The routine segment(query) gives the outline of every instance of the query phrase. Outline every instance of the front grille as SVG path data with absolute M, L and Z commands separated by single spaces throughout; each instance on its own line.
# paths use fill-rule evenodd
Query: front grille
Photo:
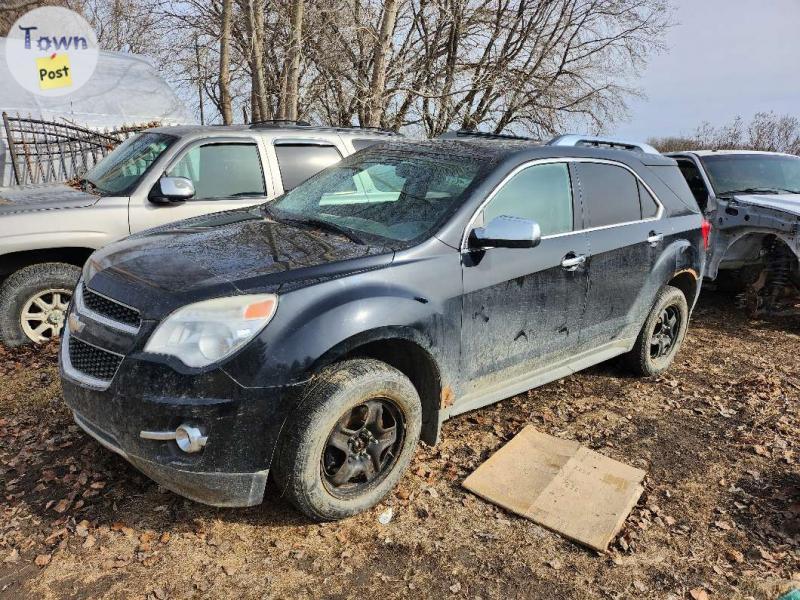
M 111 382 L 122 360 L 121 356 L 95 347 L 82 341 L 70 336 L 68 341 L 69 345 L 69 356 L 72 367 L 76 370 L 94 379 Z
M 86 308 L 107 318 L 132 327 L 137 328 L 141 325 L 141 318 L 138 311 L 93 292 L 84 286 L 83 293 L 83 303 Z

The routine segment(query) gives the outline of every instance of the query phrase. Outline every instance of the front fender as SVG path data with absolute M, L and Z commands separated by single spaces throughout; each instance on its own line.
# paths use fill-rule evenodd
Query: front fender
M 228 374 L 244 387 L 259 387 L 292 385 L 308 379 L 316 370 L 342 356 L 358 345 L 382 339 L 403 339 L 419 345 L 433 357 L 444 379 L 454 380 L 459 357 L 460 295 L 445 301 L 420 295 L 412 290 L 381 281 L 361 286 L 347 278 L 298 291 L 281 298 L 276 317 L 247 350 L 224 368 Z M 351 279 L 371 278 L 373 274 L 363 274 Z M 332 293 L 332 287 L 338 287 L 338 293 Z

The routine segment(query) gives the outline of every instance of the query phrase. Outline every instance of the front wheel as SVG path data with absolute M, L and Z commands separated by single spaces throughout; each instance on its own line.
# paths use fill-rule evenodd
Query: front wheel
M 9 276 L 0 287 L 0 341 L 10 347 L 31 343 L 44 343 L 58 336 L 65 320 L 68 305 L 81 272 L 79 267 L 63 263 L 41 263 L 23 268 Z
M 421 403 L 417 391 L 406 376 L 387 364 L 372 359 L 357 359 L 331 365 L 307 385 L 310 387 L 288 423 L 271 472 L 278 486 L 301 512 L 316 520 L 337 520 L 368 510 L 392 490 L 409 464 L 418 442 L 422 419 Z
M 662 373 L 671 365 L 684 340 L 688 325 L 689 313 L 687 300 L 682 291 L 674 287 L 667 285 L 661 289 L 632 350 L 622 358 L 628 368 L 637 375 L 652 376 Z

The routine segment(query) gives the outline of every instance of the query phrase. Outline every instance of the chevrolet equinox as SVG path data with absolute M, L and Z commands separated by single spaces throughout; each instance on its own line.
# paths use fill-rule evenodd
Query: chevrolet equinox
M 328 168 L 272 202 L 163 225 L 111 244 L 91 255 L 75 291 L 61 343 L 61 370 L 65 398 L 81 428 L 160 484 L 191 499 L 218 506 L 248 506 L 262 502 L 268 477 L 304 513 L 317 520 L 341 519 L 372 507 L 394 487 L 409 463 L 419 439 L 435 444 L 443 421 L 618 356 L 638 375 L 653 376 L 668 368 L 680 348 L 700 286 L 708 230 L 676 162 L 647 147 L 631 147 L 566 136 L 546 144 L 470 137 L 422 142 L 388 142 L 365 149 Z M 161 189 L 179 188 L 183 182 L 167 181 Z

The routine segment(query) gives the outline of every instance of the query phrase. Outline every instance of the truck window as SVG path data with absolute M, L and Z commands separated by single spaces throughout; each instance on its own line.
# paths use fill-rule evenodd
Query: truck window
M 577 170 L 584 204 L 587 214 L 587 227 L 591 228 L 632 222 L 641 220 L 641 208 L 639 194 L 638 181 L 628 170 L 618 166 L 607 164 L 582 162 L 577 164 Z
M 532 166 L 524 169 L 507 181 L 484 209 L 483 222 L 487 224 L 496 217 L 503 215 L 528 219 L 538 223 L 543 236 L 567 232 L 573 230 L 573 202 L 568 168 L 565 162 Z
M 379 139 L 369 139 L 359 138 L 357 139 L 352 139 L 351 142 L 356 152 L 363 149 L 383 141 Z
M 194 200 L 203 200 L 244 196 L 266 196 L 263 175 L 259 153 L 256 144 L 223 144 L 208 144 L 192 148 L 167 172 L 169 176 L 189 178 L 193 182 L 195 189 Z
M 342 157 L 334 145 L 294 144 L 276 144 L 275 149 L 278 161 L 284 191 L 289 191 L 318 172 L 340 161 Z
M 677 159 L 678 166 L 699 206 L 705 212 L 709 194 L 698 167 L 690 159 Z

